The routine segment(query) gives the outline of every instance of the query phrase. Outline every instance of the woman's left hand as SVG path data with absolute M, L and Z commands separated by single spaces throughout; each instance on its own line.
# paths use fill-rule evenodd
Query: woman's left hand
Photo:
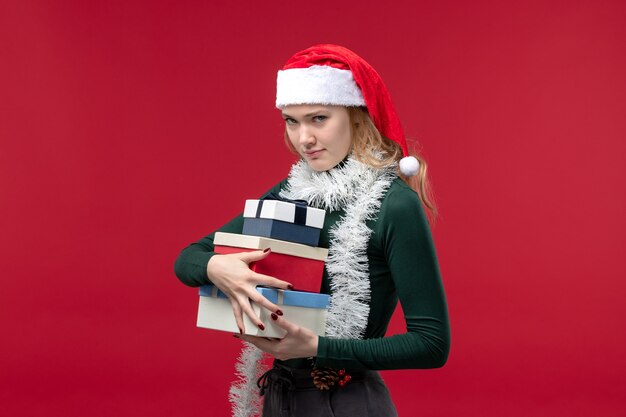
M 277 359 L 282 360 L 311 357 L 317 356 L 318 336 L 310 330 L 299 326 L 288 321 L 284 318 L 272 313 L 272 318 L 277 325 L 286 330 L 286 335 L 281 339 L 273 339 L 262 337 L 246 335 L 236 335 L 234 336 L 251 343 L 260 349 L 272 355 Z

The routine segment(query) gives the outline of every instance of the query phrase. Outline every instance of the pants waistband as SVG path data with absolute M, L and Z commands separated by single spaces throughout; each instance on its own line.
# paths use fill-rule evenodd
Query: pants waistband
M 260 390 L 260 394 L 263 395 L 267 387 L 271 384 L 278 383 L 290 390 L 295 390 L 318 389 L 314 383 L 314 379 L 312 375 L 312 369 L 300 369 L 288 367 L 275 362 L 273 368 L 263 374 L 258 380 L 257 385 Z M 377 371 L 363 370 L 336 370 L 344 379 L 347 374 L 350 382 L 362 380 L 370 376 L 376 375 Z

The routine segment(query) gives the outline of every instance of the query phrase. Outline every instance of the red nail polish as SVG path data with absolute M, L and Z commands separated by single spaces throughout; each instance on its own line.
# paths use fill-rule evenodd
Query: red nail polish
M 263 331 L 265 330 L 265 326 L 262 324 L 258 324 L 258 328 Z
M 263 252 L 266 253 L 271 251 L 271 248 L 267 247 L 269 248 L 264 249 Z
M 294 288 L 295 287 L 291 284 L 288 284 L 287 288 L 290 290 L 293 290 Z
M 279 316 L 283 316 L 283 312 L 279 309 L 274 313 Z
M 243 335 L 243 331 L 240 327 L 239 330 L 239 331 L 241 335 Z
M 271 316 L 272 320 L 277 320 L 278 317 L 277 314 L 273 313 L 271 313 Z

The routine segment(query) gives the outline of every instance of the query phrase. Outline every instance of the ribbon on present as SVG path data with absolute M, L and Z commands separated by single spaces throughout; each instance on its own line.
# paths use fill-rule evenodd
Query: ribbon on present
M 294 220 L 293 224 L 306 225 L 306 220 L 308 203 L 304 200 L 291 200 L 283 197 L 273 192 L 267 195 L 260 200 L 257 209 L 255 217 L 260 218 L 264 200 L 272 200 L 279 201 L 287 203 L 294 204 L 295 208 Z

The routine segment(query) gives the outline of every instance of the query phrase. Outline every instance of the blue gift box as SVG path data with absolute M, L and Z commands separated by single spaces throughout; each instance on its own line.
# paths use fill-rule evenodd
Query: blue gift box
M 330 296 L 326 294 L 313 293 L 274 289 L 276 288 L 256 287 L 257 291 L 273 303 L 279 305 L 284 315 L 285 319 L 295 324 L 310 329 L 320 336 L 325 334 L 326 317 Z M 230 302 L 225 294 L 212 285 L 206 285 L 199 288 L 200 299 L 198 313 L 197 326 L 212 329 L 238 333 L 238 329 Z M 245 334 L 267 337 L 283 337 L 286 332 L 271 319 L 269 311 L 253 302 L 251 304 L 254 311 L 265 325 L 265 330 L 261 330 L 244 314 L 244 320 Z
M 266 237 L 286 241 L 303 244 L 316 247 L 319 243 L 320 229 L 281 221 L 272 219 L 248 218 L 244 218 L 242 234 L 247 235 Z
M 261 287 L 260 286 L 255 289 L 274 304 L 294 306 L 310 308 L 327 308 L 329 304 L 330 296 L 325 294 L 286 290 L 281 290 L 273 288 Z M 227 298 L 226 294 L 212 285 L 199 286 L 199 295 L 207 297 Z
M 244 211 L 244 223 L 242 233 L 246 235 L 261 236 L 313 246 L 317 246 L 319 242 L 320 231 L 324 223 L 325 211 L 307 206 L 306 202 L 297 200 L 285 200 L 273 194 L 261 200 L 247 200 Z

